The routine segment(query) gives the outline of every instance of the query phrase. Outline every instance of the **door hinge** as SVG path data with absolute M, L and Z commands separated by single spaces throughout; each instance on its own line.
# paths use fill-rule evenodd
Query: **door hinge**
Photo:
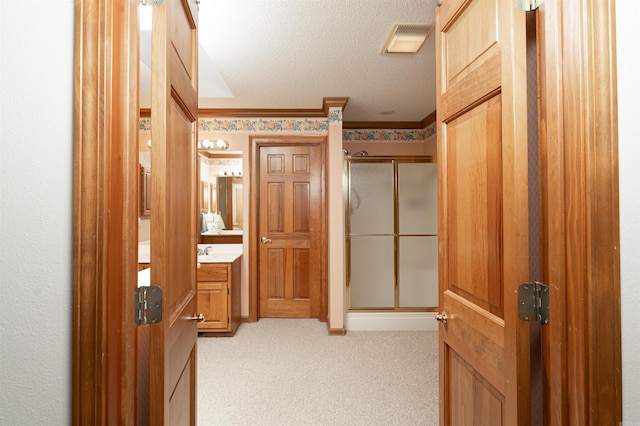
M 523 11 L 531 11 L 535 10 L 542 4 L 544 0 L 515 0 L 515 5 L 516 9 Z
M 135 295 L 135 325 L 158 324 L 162 319 L 162 289 L 157 286 L 144 286 L 136 288 Z
M 531 283 L 523 283 L 518 288 L 518 314 L 520 319 L 527 321 L 538 321 L 544 324 L 548 324 L 550 319 L 549 296 L 549 287 L 539 282 L 533 282 Z

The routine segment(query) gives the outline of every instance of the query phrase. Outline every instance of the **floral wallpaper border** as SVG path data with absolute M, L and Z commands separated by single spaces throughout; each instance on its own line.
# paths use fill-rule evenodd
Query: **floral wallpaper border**
M 342 121 L 342 110 L 338 108 L 331 108 L 329 119 L 199 119 L 198 124 L 200 131 L 220 133 L 252 132 L 261 133 L 297 132 L 318 133 L 327 133 L 329 124 Z M 436 135 L 436 122 L 423 129 L 410 130 L 398 129 L 343 129 L 343 141 L 352 142 L 422 142 Z M 139 131 L 151 131 L 151 120 L 147 118 L 141 118 L 139 126 Z
M 149 118 L 141 118 L 139 122 L 139 131 L 151 131 L 151 119 Z
M 351 129 L 343 130 L 343 141 L 354 142 L 422 142 L 436 135 L 436 124 L 434 123 L 425 128 L 413 130 L 375 129 Z
M 335 107 L 331 107 L 330 109 L 329 107 L 329 122 L 332 123 L 338 123 L 342 122 L 342 108 Z
M 327 132 L 329 123 L 327 119 L 200 119 L 198 123 L 200 131 L 215 132 L 258 132 L 262 133 L 267 132 Z

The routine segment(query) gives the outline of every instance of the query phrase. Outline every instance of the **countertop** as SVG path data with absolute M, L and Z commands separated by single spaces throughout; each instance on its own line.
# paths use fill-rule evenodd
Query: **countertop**
M 201 233 L 201 235 L 206 236 L 222 236 L 233 235 L 231 236 L 243 235 L 243 230 L 239 229 L 235 230 L 227 230 L 213 231 L 209 231 Z
M 208 247 L 209 255 L 197 255 L 198 268 L 200 263 L 230 263 L 242 256 L 243 250 L 242 244 L 222 244 L 218 245 L 204 244 L 198 244 L 198 248 L 203 250 Z M 150 263 L 150 244 L 147 242 L 138 245 L 138 263 Z M 151 267 L 138 272 L 138 286 L 150 286 L 150 273 Z
M 198 244 L 198 248 L 202 250 L 209 247 L 209 255 L 197 255 L 197 261 L 201 263 L 229 263 L 234 261 L 243 254 L 243 248 L 242 244 Z M 142 243 L 138 245 L 138 263 L 150 263 L 150 245 L 147 243 Z

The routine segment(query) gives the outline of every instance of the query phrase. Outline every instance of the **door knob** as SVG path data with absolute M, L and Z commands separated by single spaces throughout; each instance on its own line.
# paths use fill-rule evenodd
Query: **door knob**
M 436 314 L 435 316 L 435 320 L 445 325 L 447 324 L 448 317 L 445 311 L 441 314 Z
M 272 243 L 272 240 L 268 238 L 264 237 L 262 237 L 261 240 L 260 240 L 262 244 Z
M 186 317 L 187 320 L 191 320 L 199 323 L 205 321 L 205 315 L 202 313 L 199 314 Z

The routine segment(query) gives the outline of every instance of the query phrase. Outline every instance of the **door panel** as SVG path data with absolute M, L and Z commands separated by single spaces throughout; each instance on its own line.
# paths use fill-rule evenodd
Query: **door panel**
M 447 316 L 440 329 L 440 365 L 441 425 L 493 424 L 527 424 L 530 417 L 529 382 L 529 325 L 517 319 L 516 289 L 519 284 L 528 280 L 528 208 L 525 14 L 515 10 L 513 3 L 499 0 L 444 0 L 436 14 L 438 107 L 439 209 L 439 266 L 440 308 Z
M 449 215 L 446 219 L 449 235 L 448 265 L 449 275 L 448 285 L 449 289 L 470 299 L 492 313 L 501 316 L 503 311 L 502 300 L 502 247 L 501 208 L 502 174 L 500 165 L 502 161 L 500 144 L 495 142 L 500 140 L 500 96 L 496 96 L 447 124 L 448 192 Z
M 259 244 L 259 312 L 261 317 L 319 317 L 321 305 L 322 254 L 321 229 L 323 202 L 322 181 L 323 147 L 319 143 L 259 146 L 260 167 L 258 229 L 259 238 L 265 237 L 269 242 Z
M 195 399 L 197 330 L 195 322 L 189 318 L 196 314 L 196 241 L 197 182 L 195 126 L 197 118 L 197 34 L 195 25 L 197 21 L 195 1 L 166 0 L 162 6 L 153 7 L 151 109 L 152 133 L 151 163 L 154 172 L 152 176 L 151 255 L 151 284 L 163 288 L 163 318 L 160 323 L 150 326 L 150 402 L 150 424 L 196 425 Z

